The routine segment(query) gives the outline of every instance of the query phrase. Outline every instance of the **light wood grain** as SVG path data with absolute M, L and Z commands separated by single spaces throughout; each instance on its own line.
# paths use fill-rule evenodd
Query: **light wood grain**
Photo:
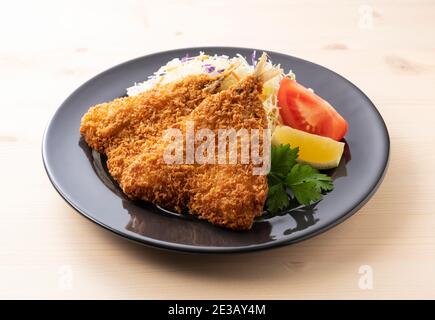
M 0 195 L 0 298 L 357 298 L 435 298 L 435 187 L 432 170 L 435 159 L 435 36 L 435 1 L 236 1 L 106 1 L 86 1 L 9 1 L 0 12 L 0 85 L 2 92 L 0 127 Z M 114 64 L 148 53 L 174 48 L 203 45 L 218 45 L 258 47 L 290 54 L 325 65 L 353 81 L 376 103 L 388 126 L 392 143 L 390 166 L 384 182 L 371 201 L 354 216 L 332 230 L 315 238 L 293 246 L 251 254 L 218 256 L 190 255 L 156 250 L 127 242 L 94 225 L 74 212 L 55 192 L 45 175 L 40 154 L 41 137 L 48 120 L 65 97 L 84 81 Z M 361 290 L 358 286 L 360 265 L 373 267 L 374 285 L 373 290 Z M 367 29 L 361 21 L 361 5 L 370 5 L 373 10 L 373 26 Z M 70 272 L 72 276 L 71 286 L 62 282 Z

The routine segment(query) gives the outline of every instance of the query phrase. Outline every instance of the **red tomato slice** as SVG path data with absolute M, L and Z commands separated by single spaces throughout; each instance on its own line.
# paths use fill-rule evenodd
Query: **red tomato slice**
M 348 124 L 344 118 L 326 101 L 314 93 L 295 81 L 285 77 L 281 81 L 278 93 L 278 103 L 281 117 L 285 125 L 307 132 L 331 138 L 338 141 L 342 139 L 348 130 Z

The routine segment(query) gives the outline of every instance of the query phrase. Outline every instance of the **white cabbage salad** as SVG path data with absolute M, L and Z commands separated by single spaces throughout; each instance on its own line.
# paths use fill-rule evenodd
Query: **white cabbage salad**
M 133 96 L 159 85 L 172 82 L 193 74 L 208 74 L 211 76 L 217 76 L 231 66 L 237 66 L 233 71 L 230 76 L 226 78 L 222 84 L 222 89 L 226 89 L 253 72 L 256 64 L 256 52 L 254 51 L 251 57 L 251 64 L 240 54 L 231 58 L 225 55 L 208 55 L 201 51 L 198 56 L 190 57 L 187 55 L 182 58 L 176 58 L 168 62 L 146 80 L 140 83 L 135 83 L 134 86 L 127 88 L 127 92 L 128 96 Z M 261 99 L 269 121 L 269 127 L 273 130 L 275 126 L 279 123 L 279 114 L 277 104 L 277 94 L 281 80 L 284 76 L 288 76 L 294 79 L 294 75 L 291 71 L 285 75 L 279 64 L 275 65 L 269 60 L 266 65 L 266 70 L 272 69 L 281 71 L 278 75 L 264 83 Z

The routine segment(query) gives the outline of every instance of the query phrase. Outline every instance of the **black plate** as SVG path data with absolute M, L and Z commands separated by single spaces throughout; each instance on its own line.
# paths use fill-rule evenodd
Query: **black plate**
M 239 53 L 247 57 L 251 55 L 254 49 L 225 47 L 207 47 L 203 48 L 189 48 L 157 53 L 126 62 L 101 73 L 84 84 L 68 97 L 55 113 L 46 130 L 43 140 L 42 151 L 45 168 L 52 183 L 63 198 L 81 214 L 105 228 L 131 240 L 157 247 L 195 252 L 233 252 L 258 250 L 297 242 L 325 231 L 356 212 L 372 195 L 380 184 L 386 170 L 389 154 L 389 136 L 383 119 L 369 98 L 350 82 L 332 71 L 313 63 L 280 53 L 267 52 L 274 63 L 280 63 L 284 70 L 294 70 L 299 82 L 313 89 L 332 104 L 349 121 L 349 131 L 345 138 L 347 143 L 345 154 L 339 168 L 330 172 L 335 180 L 335 189 L 316 204 L 309 207 L 297 207 L 282 215 L 265 216 L 257 220 L 250 231 L 240 232 L 223 229 L 192 217 L 173 214 L 149 204 L 127 200 L 107 172 L 105 158 L 90 150 L 80 138 L 79 130 L 81 117 L 92 105 L 123 96 L 127 87 L 143 80 L 172 58 L 197 55 L 201 51 L 211 54 L 224 54 L 233 56 Z

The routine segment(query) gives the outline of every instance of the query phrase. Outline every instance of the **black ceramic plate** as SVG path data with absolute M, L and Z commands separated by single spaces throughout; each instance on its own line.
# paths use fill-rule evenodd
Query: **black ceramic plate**
M 108 174 L 104 157 L 91 150 L 80 138 L 79 130 L 81 117 L 92 105 L 125 95 L 125 89 L 134 83 L 142 81 L 172 58 L 197 55 L 201 51 L 211 54 L 223 54 L 233 56 L 239 53 L 249 58 L 254 49 L 222 47 L 207 47 L 174 50 L 145 56 L 114 67 L 98 75 L 81 86 L 60 106 L 49 123 L 44 136 L 42 150 L 45 167 L 51 182 L 63 198 L 81 214 L 103 227 L 124 237 L 144 244 L 163 248 L 195 252 L 227 252 L 250 251 L 290 244 L 316 235 L 334 226 L 357 211 L 372 195 L 380 183 L 386 170 L 389 154 L 389 136 L 383 120 L 376 108 L 363 92 L 343 77 L 319 65 L 287 55 L 273 52 L 267 52 L 274 63 L 279 63 L 286 71 L 290 69 L 294 71 L 299 82 L 314 89 L 316 93 L 328 100 L 349 123 L 349 131 L 346 136 L 346 149 L 340 167 L 330 172 L 334 179 L 335 189 L 316 204 L 309 207 L 296 207 L 286 213 L 273 216 L 266 215 L 256 221 L 250 231 L 240 232 L 227 230 L 189 216 L 180 216 L 146 203 L 132 202 L 126 198 Z

